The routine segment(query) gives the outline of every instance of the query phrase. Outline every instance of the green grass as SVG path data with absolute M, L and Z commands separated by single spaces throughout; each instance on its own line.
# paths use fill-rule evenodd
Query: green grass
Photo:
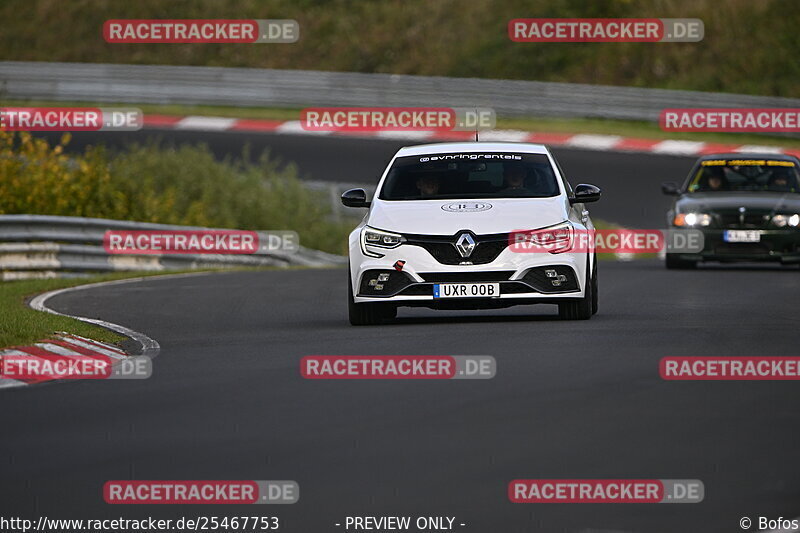
M 682 140 L 726 144 L 747 144 L 784 147 L 800 149 L 800 139 L 777 135 L 745 133 L 689 132 L 663 132 L 656 123 L 606 119 L 564 119 L 544 117 L 497 117 L 496 129 L 516 129 L 533 132 L 576 134 L 600 134 L 647 139 Z M 64 102 L 33 100 L 14 100 L 0 98 L 0 106 L 66 107 L 71 106 L 106 107 L 136 107 L 146 114 L 153 114 L 183 116 L 193 115 L 286 121 L 300 119 L 300 109 L 294 108 L 232 107 L 227 106 L 181 105 L 165 105 L 121 103 L 114 104 L 76 101 Z

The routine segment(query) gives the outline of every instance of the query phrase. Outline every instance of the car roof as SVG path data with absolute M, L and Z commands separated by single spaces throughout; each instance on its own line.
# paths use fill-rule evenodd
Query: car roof
M 398 157 L 442 153 L 475 152 L 477 151 L 490 153 L 497 152 L 510 152 L 540 154 L 548 154 L 547 148 L 541 144 L 501 142 L 446 142 L 444 143 L 434 143 L 410 146 L 401 148 L 396 155 Z
M 745 152 L 725 152 L 721 153 L 703 155 L 697 161 L 701 161 L 713 159 L 768 159 L 790 161 L 797 162 L 799 161 L 797 157 L 789 154 L 777 153 Z

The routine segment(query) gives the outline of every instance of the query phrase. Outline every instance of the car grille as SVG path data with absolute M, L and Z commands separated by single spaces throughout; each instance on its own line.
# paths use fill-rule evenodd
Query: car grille
M 406 244 L 420 246 L 429 252 L 439 263 L 449 265 L 469 264 L 478 265 L 490 263 L 495 260 L 500 253 L 509 246 L 509 233 L 485 235 L 474 235 L 476 245 L 471 255 L 465 258 L 460 255 L 455 246 L 456 239 L 463 232 L 459 232 L 456 236 L 449 236 L 405 235 Z
M 426 282 L 445 283 L 453 282 L 457 283 L 462 282 L 494 282 L 507 281 L 515 271 L 486 271 L 482 272 L 471 272 L 423 273 L 418 273 Z
M 769 221 L 769 215 L 754 213 L 745 213 L 743 217 L 737 213 L 731 213 L 729 214 L 722 214 L 718 215 L 721 226 L 725 228 L 761 228 L 765 227 Z

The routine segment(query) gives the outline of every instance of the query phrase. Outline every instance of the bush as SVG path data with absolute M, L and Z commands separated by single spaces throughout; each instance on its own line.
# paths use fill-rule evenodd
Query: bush
M 70 139 L 67 134 L 54 146 L 27 133 L 13 134 L 0 131 L 0 214 L 33 214 L 94 217 L 160 223 L 257 230 L 296 230 L 303 246 L 335 253 L 346 253 L 346 236 L 355 223 L 331 221 L 326 197 L 304 187 L 292 165 L 281 169 L 265 154 L 255 163 L 249 163 L 246 152 L 241 159 L 217 161 L 205 145 L 170 148 L 156 144 L 133 145 L 118 153 L 110 153 L 102 147 L 90 147 L 82 154 L 66 156 L 64 148 Z

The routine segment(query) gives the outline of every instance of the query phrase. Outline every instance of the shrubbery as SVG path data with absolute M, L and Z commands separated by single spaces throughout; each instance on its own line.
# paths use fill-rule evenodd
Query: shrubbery
M 338 253 L 345 253 L 347 232 L 355 225 L 351 222 L 335 222 L 330 219 L 326 197 L 305 187 L 298 178 L 294 167 L 279 168 L 266 154 L 256 163 L 249 163 L 245 153 L 240 160 L 216 161 L 206 146 L 163 147 L 155 143 L 130 146 L 120 153 L 110 153 L 102 147 L 91 147 L 81 154 L 64 154 L 64 147 L 70 140 L 66 134 L 57 145 L 51 147 L 46 140 L 22 133 L 16 135 L 0 131 L 0 214 L 36 214 L 95 217 L 148 222 L 259 230 L 296 230 L 303 246 Z

